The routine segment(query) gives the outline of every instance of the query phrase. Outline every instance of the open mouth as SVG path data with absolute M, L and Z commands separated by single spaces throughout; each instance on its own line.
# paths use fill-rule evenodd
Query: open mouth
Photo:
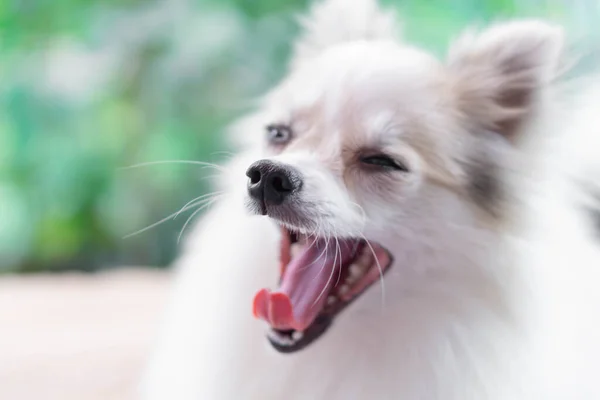
M 389 252 L 377 244 L 360 239 L 327 239 L 295 234 L 282 227 L 283 231 L 281 243 L 281 266 L 279 286 L 276 290 L 262 289 L 255 295 L 253 303 L 254 316 L 267 322 L 271 326 L 267 337 L 274 348 L 283 353 L 289 353 L 301 350 L 316 340 L 329 328 L 336 316 L 380 279 L 392 264 L 392 258 Z

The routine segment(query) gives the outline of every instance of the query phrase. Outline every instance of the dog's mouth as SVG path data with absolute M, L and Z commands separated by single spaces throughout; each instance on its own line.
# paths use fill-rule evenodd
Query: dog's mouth
M 296 234 L 284 228 L 281 243 L 281 266 L 279 286 L 277 290 L 262 289 L 255 295 L 253 303 L 253 314 L 266 322 L 271 326 L 267 337 L 275 349 L 284 353 L 290 353 L 303 349 L 321 336 L 329 327 L 337 315 L 378 281 L 392 264 L 392 257 L 388 251 L 375 243 L 361 239 L 327 239 Z

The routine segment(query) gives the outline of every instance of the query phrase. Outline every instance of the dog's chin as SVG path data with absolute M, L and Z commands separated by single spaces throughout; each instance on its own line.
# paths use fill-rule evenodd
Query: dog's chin
M 343 237 L 321 237 L 306 233 L 312 224 L 309 218 L 273 209 L 267 208 L 265 214 L 281 227 L 282 235 L 280 245 L 280 276 L 277 290 L 262 289 L 255 295 L 253 303 L 253 312 L 256 317 L 268 323 L 269 329 L 267 336 L 269 341 L 275 349 L 283 353 L 292 353 L 305 348 L 321 337 L 332 325 L 336 317 L 382 279 L 393 263 L 392 257 L 389 251 L 380 245 L 365 238 Z

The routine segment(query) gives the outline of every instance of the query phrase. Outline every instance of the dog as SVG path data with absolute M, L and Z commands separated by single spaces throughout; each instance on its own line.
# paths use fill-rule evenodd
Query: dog
M 354 399 L 467 400 L 600 399 L 600 289 L 600 162 L 600 124 L 596 124 L 599 87 L 588 83 L 570 92 L 558 83 L 565 63 L 564 34 L 560 27 L 537 20 L 500 22 L 480 31 L 468 31 L 450 45 L 447 57 L 442 61 L 402 40 L 396 16 L 370 0 L 325 0 L 314 5 L 304 20 L 304 30 L 294 47 L 288 75 L 264 97 L 257 110 L 234 126 L 231 132 L 240 150 L 214 184 L 223 194 L 187 241 L 176 266 L 178 273 L 165 326 L 141 388 L 143 399 L 214 400 L 243 399 Z

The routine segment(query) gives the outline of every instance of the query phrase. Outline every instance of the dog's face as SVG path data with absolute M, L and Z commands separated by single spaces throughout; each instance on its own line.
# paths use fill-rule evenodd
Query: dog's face
M 456 111 L 453 107 L 445 72 L 438 61 L 419 51 L 389 43 L 358 42 L 335 47 L 293 73 L 289 79 L 270 96 L 267 107 L 272 122 L 267 124 L 264 144 L 270 168 L 279 168 L 301 187 L 291 192 L 280 205 L 267 205 L 267 213 L 289 227 L 302 233 L 322 236 L 353 237 L 372 230 L 391 231 L 405 211 L 405 205 L 418 198 L 422 185 L 434 184 L 457 188 L 460 179 L 454 158 L 458 155 L 457 136 L 462 134 Z M 251 196 L 250 206 L 260 211 L 262 204 Z
M 521 132 L 538 107 L 539 96 L 554 70 L 560 47 L 560 35 L 555 29 L 536 22 L 499 26 L 478 37 L 466 37 L 452 51 L 449 63 L 442 63 L 426 53 L 384 37 L 377 40 L 356 40 L 329 46 L 296 61 L 288 78 L 268 96 L 260 114 L 265 127 L 262 145 L 265 154 L 248 168 L 248 206 L 252 212 L 269 216 L 284 227 L 282 246 L 282 273 L 279 291 L 262 290 L 255 298 L 255 314 L 271 324 L 270 340 L 281 352 L 302 349 L 322 334 L 338 313 L 380 279 L 389 268 L 415 253 L 440 250 L 452 243 L 450 224 L 471 227 L 502 218 L 502 201 L 506 198 L 503 171 Z M 428 264 L 430 268 L 450 268 L 452 263 Z

